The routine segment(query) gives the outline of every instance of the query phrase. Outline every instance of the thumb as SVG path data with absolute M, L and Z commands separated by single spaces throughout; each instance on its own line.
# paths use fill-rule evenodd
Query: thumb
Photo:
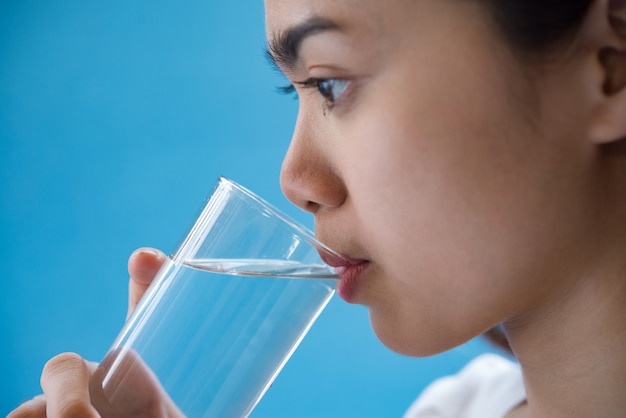
M 75 353 L 63 353 L 49 360 L 44 367 L 41 378 L 41 386 L 44 392 L 47 403 L 47 417 L 75 416 L 95 418 L 100 416 L 91 404 L 89 393 L 89 379 L 95 368 L 95 364 L 88 363 Z

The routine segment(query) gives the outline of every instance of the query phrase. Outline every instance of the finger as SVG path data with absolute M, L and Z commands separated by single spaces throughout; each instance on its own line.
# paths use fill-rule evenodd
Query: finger
M 79 356 L 73 353 L 63 353 L 49 360 L 44 367 L 41 378 L 41 385 L 46 397 L 47 405 L 47 417 L 78 417 L 95 418 L 99 416 L 91 404 L 89 394 L 89 382 L 92 365 L 88 364 Z
M 23 403 L 17 408 L 14 411 L 10 412 L 7 418 L 46 418 L 46 399 L 44 395 L 39 395 L 32 399 Z
M 146 285 L 150 284 L 153 278 L 165 260 L 166 256 L 159 250 L 151 248 L 141 248 L 137 250 L 130 256 L 128 264 L 128 271 L 133 281 Z
M 132 312 L 140 299 L 143 295 L 150 284 L 166 258 L 165 254 L 155 249 L 147 248 L 142 248 L 135 251 L 130 257 L 128 263 L 128 270 L 131 277 L 129 283 L 129 304 L 128 315 Z

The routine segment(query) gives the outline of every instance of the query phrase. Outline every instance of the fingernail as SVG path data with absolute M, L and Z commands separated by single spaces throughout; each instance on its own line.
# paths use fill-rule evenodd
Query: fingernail
M 162 253 L 153 249 L 147 248 L 144 248 L 137 250 L 138 255 L 139 254 L 146 254 L 155 256 L 158 258 L 162 257 Z

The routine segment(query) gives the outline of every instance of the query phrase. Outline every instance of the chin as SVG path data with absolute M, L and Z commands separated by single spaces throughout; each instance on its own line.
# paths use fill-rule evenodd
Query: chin
M 402 324 L 400 321 L 382 317 L 374 314 L 370 311 L 370 321 L 375 334 L 382 344 L 391 350 L 401 355 L 420 358 L 433 356 L 452 349 L 466 342 L 467 339 L 451 338 L 440 333 L 433 333 L 433 329 L 426 330 L 410 329 Z

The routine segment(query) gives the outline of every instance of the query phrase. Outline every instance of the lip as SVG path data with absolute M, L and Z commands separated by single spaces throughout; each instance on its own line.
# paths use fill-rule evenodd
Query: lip
M 355 303 L 355 298 L 360 279 L 364 270 L 368 267 L 370 263 L 368 260 L 351 258 L 343 256 L 339 258 L 331 254 L 325 254 L 320 252 L 321 257 L 325 263 L 334 268 L 336 274 L 342 278 L 341 279 L 337 287 L 337 293 L 342 299 L 348 303 Z
M 335 268 L 336 273 L 342 277 L 337 287 L 337 293 L 346 303 L 355 303 L 356 292 L 357 290 L 365 269 L 369 266 L 370 262 L 365 260 L 359 260 L 357 263 L 345 266 L 340 266 Z

